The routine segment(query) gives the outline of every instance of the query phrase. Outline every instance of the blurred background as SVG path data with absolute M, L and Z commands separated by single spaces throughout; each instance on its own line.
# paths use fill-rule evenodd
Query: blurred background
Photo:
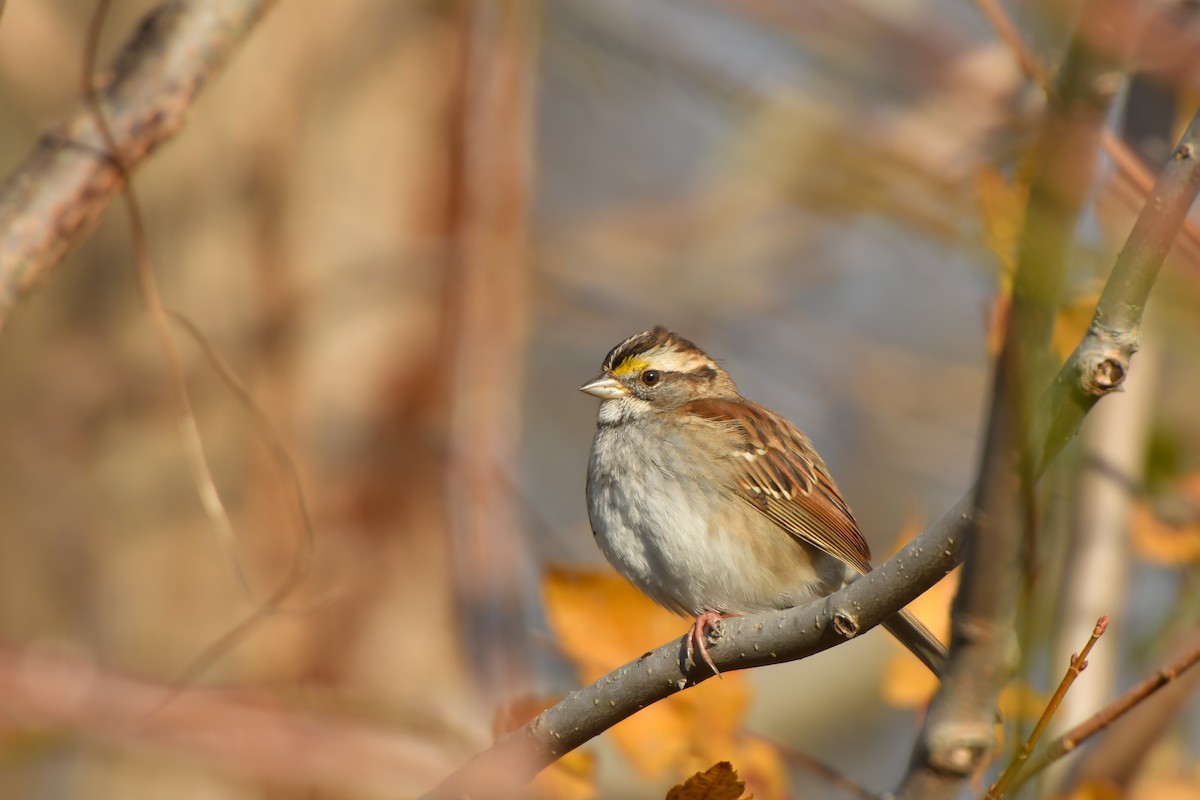
M 176 329 L 201 438 L 236 538 L 222 539 L 201 505 L 179 433 L 169 371 L 137 290 L 128 220 L 118 205 L 6 325 L 0 354 L 0 797 L 392 797 L 419 794 L 492 740 L 497 711 L 524 697 L 551 699 L 581 681 L 580 660 L 565 653 L 543 590 L 548 567 L 606 569 L 589 532 L 582 487 L 597 403 L 577 392 L 617 341 L 661 322 L 693 340 L 727 367 L 744 394 L 785 414 L 812 437 L 837 478 L 879 560 L 950 507 L 972 484 L 989 383 L 989 337 L 1001 308 L 1022 205 L 1021 164 L 1037 127 L 1045 97 L 975 3 L 770 0 L 548 0 L 544 3 L 345 0 L 326 4 L 279 3 L 193 108 L 187 128 L 138 170 L 135 184 L 165 305 L 188 317 L 245 383 L 267 423 L 250 414 L 181 327 Z M 1199 637 L 1200 346 L 1195 245 L 1184 244 L 1163 272 L 1127 393 L 1105 400 L 1044 484 L 1046 519 L 1024 617 L 1022 681 L 1035 700 L 1051 689 L 1101 612 L 1115 620 L 1062 716 L 1075 723 Z M 738 767 L 760 796 L 853 797 L 795 754 L 808 754 L 877 793 L 902 776 L 921 719 L 895 644 L 874 633 L 842 648 L 704 689 L 748 692 L 732 722 L 766 748 Z M 76 103 L 90 1 L 12 0 L 0 16 L 0 175 L 13 171 L 48 126 Z M 1104 740 L 1128 758 L 1083 755 L 1061 780 L 1117 787 L 1113 796 L 1200 797 L 1200 712 L 1185 682 L 1132 733 L 1118 726 Z M 1154 175 L 1197 102 L 1196 42 L 1200 27 L 1191 4 L 1157 3 L 1179 39 L 1153 41 L 1132 56 L 1141 76 L 1113 107 L 1113 128 Z M 1054 347 L 1071 352 L 1144 195 L 1105 156 L 1091 193 Z M 692 752 L 648 766 L 600 737 L 572 787 L 539 788 L 547 796 L 655 797 L 705 764 Z M 1014 2 L 1006 8 L 1034 58 L 1051 70 L 1061 59 L 1075 4 Z M 116 2 L 103 30 L 100 62 L 107 65 L 153 2 Z M 265 429 L 276 431 L 296 467 L 312 529 Z M 928 611 L 942 627 L 949 587 Z M 642 654 L 617 648 L 608 670 Z

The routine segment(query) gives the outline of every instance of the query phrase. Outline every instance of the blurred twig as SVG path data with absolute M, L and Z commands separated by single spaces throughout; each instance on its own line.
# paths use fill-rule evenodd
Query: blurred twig
M 1048 72 L 1026 46 L 1017 29 L 998 0 L 976 0 L 976 4 L 998 36 L 1010 49 L 1027 77 L 1044 90 L 1050 90 Z M 1153 176 L 1134 152 L 1113 132 L 1105 127 L 1101 135 L 1102 146 L 1122 176 L 1130 182 L 1144 200 L 1149 197 L 1153 189 Z M 1200 227 L 1185 217 L 1181 233 L 1194 245 L 1200 247 Z
M 795 767 L 820 777 L 836 789 L 849 796 L 862 800 L 877 800 L 875 795 L 828 764 L 784 742 L 772 739 L 763 739 L 769 746 L 780 752 L 789 766 Z
M 0 696 L 4 697 L 3 720 L 5 736 L 37 730 L 69 731 L 114 746 L 187 756 L 205 765 L 295 787 L 322 787 L 332 791 L 368 790 L 377 795 L 412 793 L 447 769 L 445 748 L 431 739 L 429 729 L 416 733 L 388 730 L 334 713 L 290 709 L 278 699 L 261 692 L 193 688 L 186 691 L 101 671 L 86 662 L 33 650 L 18 653 L 0 648 Z M 175 698 L 168 708 L 161 703 L 167 695 Z
M 523 545 L 519 534 L 517 506 L 504 472 L 515 473 L 520 424 L 519 402 L 529 305 L 526 245 L 532 123 L 533 6 L 519 0 L 462 4 L 460 21 L 464 51 L 457 123 L 452 212 L 454 245 L 445 285 L 444 344 L 450 443 L 446 480 L 459 609 L 467 649 L 475 656 L 484 687 L 495 699 L 519 688 L 527 676 L 521 581 Z
M 116 146 L 111 156 L 101 137 L 91 103 L 84 97 L 64 122 L 42 136 L 32 153 L 0 187 L 0 331 L 20 301 L 42 281 L 72 247 L 82 240 L 123 185 L 121 171 L 114 165 L 114 158 L 130 173 L 158 146 L 182 130 L 186 115 L 206 83 L 217 76 L 275 0 L 173 0 L 160 6 L 145 18 L 133 38 L 125 45 L 98 92 Z

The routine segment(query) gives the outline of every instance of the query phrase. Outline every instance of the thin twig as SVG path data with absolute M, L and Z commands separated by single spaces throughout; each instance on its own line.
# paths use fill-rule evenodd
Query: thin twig
M 141 209 L 132 184 L 130 170 L 114 136 L 105 106 L 94 81 L 96 56 L 100 34 L 112 0 L 98 0 L 87 30 L 84 52 L 82 81 L 85 100 L 90 109 L 110 165 L 117 172 L 122 199 L 129 217 L 135 269 L 143 303 L 167 365 L 181 442 L 203 508 L 240 584 L 252 596 L 254 591 L 239 553 L 236 534 L 215 482 L 204 448 L 186 380 L 186 372 L 175 341 L 150 257 Z
M 1157 673 L 1132 688 L 1123 695 L 1089 718 L 1046 746 L 1039 754 L 1037 759 L 1027 765 L 1014 781 L 1013 790 L 1018 789 L 1052 763 L 1073 751 L 1089 738 L 1103 730 L 1147 698 L 1174 681 L 1182 674 L 1200 661 L 1200 644 L 1174 661 L 1159 669 Z
M 1109 617 L 1103 616 L 1098 620 L 1088 641 L 1079 653 L 1071 657 L 1069 666 L 1058 687 L 1029 736 L 1018 753 L 1012 759 L 1001 776 L 990 788 L 986 796 L 987 800 L 997 800 L 1005 794 L 1009 784 L 1027 761 L 1038 741 L 1069 690 L 1082 671 L 1087 667 L 1087 658 L 1094 645 L 1107 629 Z
M 116 173 L 129 220 L 135 269 L 143 302 L 166 363 L 181 441 L 202 506 L 242 588 L 253 597 L 255 592 L 238 549 L 237 536 L 215 482 L 203 444 L 187 384 L 185 369 L 170 324 L 171 313 L 165 308 L 149 253 L 144 223 L 128 165 L 114 135 L 104 103 L 93 80 L 99 37 L 112 0 L 99 0 L 87 29 L 83 63 L 83 94 L 93 116 L 108 164 Z M 296 496 L 303 527 L 303 546 L 291 561 L 283 581 L 263 599 L 256 599 L 254 610 L 189 664 L 176 685 L 186 685 L 237 643 L 267 615 L 282 610 L 281 605 L 302 582 L 310 565 L 313 549 L 313 529 L 296 466 L 241 382 L 191 322 L 175 314 L 240 402 L 255 415 L 256 430 L 264 437 L 276 458 L 289 473 Z M 156 713 L 178 696 L 173 691 L 159 704 Z M 154 23 L 153 15 L 144 27 Z

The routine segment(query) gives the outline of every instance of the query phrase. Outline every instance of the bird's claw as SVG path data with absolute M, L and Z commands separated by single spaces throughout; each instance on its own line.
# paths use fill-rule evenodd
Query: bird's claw
M 720 678 L 721 674 L 707 650 L 707 630 L 711 628 L 719 633 L 720 623 L 725 617 L 722 613 L 708 611 L 698 616 L 686 636 L 686 646 L 688 658 L 691 663 L 698 663 L 695 658 L 695 651 L 699 652 L 700 658 L 709 668 L 715 676 Z

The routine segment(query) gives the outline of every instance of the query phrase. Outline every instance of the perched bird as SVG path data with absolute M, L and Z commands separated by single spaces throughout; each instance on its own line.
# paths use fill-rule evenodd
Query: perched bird
M 586 489 L 589 517 L 598 545 L 617 571 L 662 607 L 695 619 L 686 640 L 689 659 L 695 650 L 714 673 L 718 672 L 706 647 L 706 629 L 722 618 L 797 606 L 842 588 L 850 572 L 864 574 L 871 570 L 869 548 L 827 468 L 807 437 L 785 418 L 742 397 L 724 369 L 691 342 L 660 326 L 627 339 L 609 351 L 597 376 L 580 390 L 601 400 L 589 462 Z M 883 624 L 930 669 L 939 676 L 946 662 L 946 648 L 910 613 L 903 609 Z

